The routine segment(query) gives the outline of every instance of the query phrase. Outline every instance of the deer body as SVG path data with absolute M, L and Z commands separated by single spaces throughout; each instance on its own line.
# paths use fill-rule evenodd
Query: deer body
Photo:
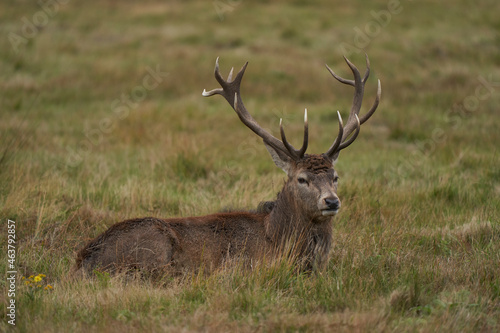
M 195 271 L 201 267 L 210 270 L 221 265 L 223 261 L 233 257 L 240 257 L 255 258 L 259 257 L 263 248 L 267 248 L 267 242 L 263 232 L 264 214 L 238 213 L 221 213 L 207 216 L 170 219 L 146 218 L 129 220 L 115 224 L 102 234 L 90 242 L 85 248 L 81 250 L 77 258 L 77 267 L 82 267 L 85 271 L 90 272 L 94 269 L 102 269 L 112 271 L 121 270 L 138 269 L 142 271 L 177 274 L 187 271 Z
M 362 79 L 355 65 L 346 60 L 354 75 L 354 80 L 341 79 L 327 67 L 331 74 L 341 82 L 355 87 L 353 106 L 345 128 L 339 113 L 339 134 L 329 150 L 323 154 L 305 154 L 308 143 L 307 110 L 305 116 L 304 138 L 302 147 L 297 151 L 286 139 L 283 128 L 280 123 L 281 141 L 261 128 L 245 108 L 240 96 L 240 83 L 247 64 L 240 71 L 233 81 L 231 71 L 227 81 L 222 79 L 216 62 L 215 76 L 222 88 L 203 92 L 203 96 L 222 95 L 231 104 L 242 122 L 263 139 L 264 143 L 276 165 L 285 171 L 288 176 L 283 188 L 269 209 L 261 212 L 234 212 L 213 214 L 208 216 L 164 219 L 152 218 L 133 219 L 117 223 L 87 244 L 78 254 L 75 269 L 89 272 L 98 269 L 113 271 L 137 269 L 144 272 L 174 274 L 201 269 L 211 271 L 228 261 L 241 260 L 256 261 L 285 254 L 292 255 L 301 270 L 308 270 L 324 266 L 327 261 L 332 239 L 332 218 L 340 209 L 340 201 L 337 195 L 338 176 L 333 167 L 340 151 L 352 143 L 359 133 L 360 125 L 372 115 L 378 105 L 381 91 L 379 82 L 377 97 L 372 107 L 363 118 L 358 118 L 365 83 L 369 73 L 369 63 L 367 57 L 367 71 Z

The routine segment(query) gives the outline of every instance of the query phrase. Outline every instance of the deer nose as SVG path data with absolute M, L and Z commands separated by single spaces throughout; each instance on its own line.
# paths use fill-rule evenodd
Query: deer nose
M 329 210 L 338 210 L 340 207 L 340 201 L 339 199 L 335 199 L 325 198 L 324 201 L 327 206 Z

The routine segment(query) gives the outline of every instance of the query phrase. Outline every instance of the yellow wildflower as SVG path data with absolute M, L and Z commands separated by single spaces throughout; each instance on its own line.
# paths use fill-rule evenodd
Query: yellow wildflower
M 35 276 L 34 279 L 35 282 L 38 282 L 42 280 L 42 276 L 41 278 L 38 274 L 38 276 Z

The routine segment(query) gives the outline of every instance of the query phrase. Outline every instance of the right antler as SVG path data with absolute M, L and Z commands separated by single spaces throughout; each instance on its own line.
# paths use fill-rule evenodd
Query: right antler
M 329 149 L 325 154 L 331 158 L 332 158 L 343 149 L 348 147 L 356 138 L 359 133 L 360 126 L 370 118 L 378 107 L 381 95 L 381 84 L 379 79 L 376 98 L 371 108 L 365 115 L 358 119 L 358 117 L 362 103 L 364 91 L 364 86 L 370 74 L 370 64 L 367 54 L 366 56 L 366 64 L 367 68 L 364 76 L 362 79 L 359 71 L 345 56 L 344 58 L 351 70 L 354 76 L 354 80 L 348 80 L 341 77 L 336 74 L 326 65 L 327 69 L 335 79 L 342 83 L 353 86 L 355 89 L 352 106 L 347 123 L 345 127 L 342 126 L 342 122 L 339 115 L 339 133 L 337 138 Z M 349 139 L 349 137 L 355 130 L 355 132 Z
M 223 79 L 219 70 L 219 58 L 217 58 L 215 66 L 215 78 L 222 87 L 208 91 L 204 90 L 202 95 L 206 97 L 218 94 L 222 95 L 234 109 L 242 122 L 255 133 L 264 140 L 265 143 L 273 147 L 278 154 L 286 156 L 295 160 L 301 159 L 304 155 L 308 145 L 308 131 L 307 110 L 305 111 L 304 122 L 304 137 L 302 146 L 298 151 L 287 141 L 282 124 L 282 120 L 280 120 L 280 130 L 282 141 L 276 138 L 260 126 L 246 109 L 243 103 L 240 92 L 240 86 L 242 78 L 248 64 L 248 62 L 244 65 L 233 80 L 232 78 L 233 72 L 233 67 L 231 70 L 226 81 Z

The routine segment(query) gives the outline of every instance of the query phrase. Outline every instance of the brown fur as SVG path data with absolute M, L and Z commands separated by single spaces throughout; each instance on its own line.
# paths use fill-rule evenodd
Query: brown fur
M 312 155 L 306 154 L 302 160 L 297 163 L 297 168 L 300 168 L 308 170 L 316 174 L 324 173 L 328 173 L 333 167 L 332 161 L 324 155 Z

